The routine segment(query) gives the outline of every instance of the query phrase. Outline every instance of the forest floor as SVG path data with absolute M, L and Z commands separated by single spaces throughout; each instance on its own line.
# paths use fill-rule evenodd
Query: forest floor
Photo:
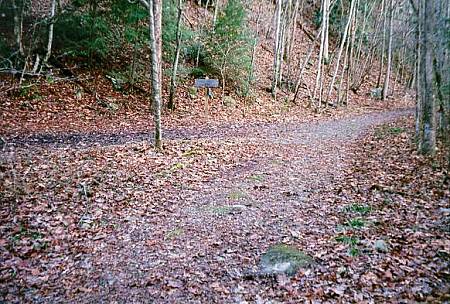
M 385 302 L 450 301 L 449 183 L 445 152 L 441 149 L 435 159 L 428 159 L 414 153 L 412 110 L 396 110 L 298 122 L 293 121 L 239 122 L 167 130 L 164 153 L 156 152 L 148 141 L 149 133 L 134 130 L 118 133 L 74 132 L 39 133 L 34 130 L 23 136 L 11 133 L 1 155 L 2 182 L 0 216 L 0 302 L 137 303 L 296 303 L 304 301 L 376 303 Z M 277 244 L 289 244 L 310 256 L 313 262 L 290 277 L 284 275 L 260 276 L 258 266 L 261 255 L 270 247 Z

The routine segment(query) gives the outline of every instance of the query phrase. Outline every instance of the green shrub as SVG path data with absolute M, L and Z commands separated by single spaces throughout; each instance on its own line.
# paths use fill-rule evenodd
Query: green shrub
M 226 81 L 230 81 L 238 90 L 245 91 L 249 81 L 249 75 L 251 67 L 251 55 L 253 39 L 251 34 L 248 28 L 246 12 L 240 0 L 230 0 L 224 9 L 219 15 L 214 30 L 209 33 L 206 44 L 206 64 Z
M 56 19 L 54 45 L 55 49 L 75 57 L 82 57 L 94 59 L 96 61 L 103 60 L 108 56 L 114 56 L 126 49 L 128 46 L 137 44 L 140 47 L 145 44 L 148 34 L 148 27 L 140 21 L 147 19 L 147 12 L 140 4 L 132 4 L 125 0 L 114 0 L 106 6 L 101 6 L 93 7 L 89 1 L 77 0 L 72 2 L 70 7 Z
M 359 204 L 353 203 L 355 204 L 347 205 L 344 209 L 345 211 L 354 213 L 358 213 L 362 215 L 366 215 L 367 214 L 371 211 L 371 207 L 366 205 Z
M 360 229 L 364 227 L 365 225 L 365 221 L 359 218 L 355 218 L 348 220 L 346 224 L 349 227 L 353 229 Z
M 172 62 L 175 55 L 176 47 L 177 23 L 178 12 L 177 1 L 175 0 L 163 0 L 162 19 L 162 32 L 163 54 L 163 60 Z M 181 35 L 182 45 L 188 45 L 192 40 L 194 33 L 187 27 L 181 22 Z

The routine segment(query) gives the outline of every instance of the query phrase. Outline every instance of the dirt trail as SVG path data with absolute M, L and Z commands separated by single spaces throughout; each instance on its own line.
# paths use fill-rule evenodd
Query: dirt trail
M 407 110 L 373 114 L 323 122 L 296 125 L 288 124 L 242 126 L 195 130 L 185 133 L 170 131 L 165 133 L 172 139 L 199 139 L 229 142 L 237 150 L 242 146 L 252 144 L 260 147 L 232 170 L 223 170 L 218 178 L 198 186 L 184 185 L 175 196 L 162 194 L 154 200 L 164 200 L 168 208 L 156 210 L 142 202 L 129 208 L 126 216 L 114 220 L 114 233 L 87 240 L 85 254 L 67 258 L 72 268 L 62 273 L 59 279 L 62 284 L 47 296 L 32 292 L 26 298 L 37 302 L 128 303 L 240 303 L 249 297 L 247 293 L 257 294 L 261 303 L 278 297 L 266 291 L 274 283 L 269 280 L 247 280 L 244 274 L 255 267 L 261 253 L 271 245 L 278 243 L 291 243 L 313 256 L 319 268 L 327 269 L 325 259 L 332 245 L 326 236 L 334 236 L 337 223 L 336 213 L 340 207 L 329 201 L 320 201 L 319 192 L 324 191 L 347 169 L 347 160 L 352 157 L 351 144 L 372 127 L 412 113 Z M 131 134 L 113 139 L 94 135 L 53 138 L 43 141 L 38 137 L 9 141 L 16 145 L 42 144 L 73 145 L 86 138 L 88 143 L 112 144 L 139 141 L 147 134 Z M 70 282 L 73 269 L 77 269 L 77 285 L 81 286 L 78 292 L 64 290 L 64 282 Z
M 315 194 L 326 187 L 346 169 L 346 158 L 351 157 L 350 143 L 372 127 L 410 113 L 403 111 L 363 116 L 302 126 L 281 125 L 249 128 L 244 136 L 239 129 L 226 131 L 228 136 L 239 137 L 238 145 L 248 142 L 259 142 L 272 151 L 271 157 L 255 155 L 254 159 L 242 164 L 239 170 L 228 172 L 216 180 L 204 185 L 202 189 L 188 189 L 180 191 L 177 197 L 168 198 L 172 203 L 173 209 L 153 214 L 147 210 L 134 210 L 118 224 L 119 230 L 103 239 L 93 254 L 85 257 L 87 285 L 97 291 L 81 297 L 75 301 L 88 302 L 116 301 L 129 303 L 152 302 L 179 303 L 194 302 L 241 302 L 245 296 L 245 289 L 253 289 L 264 301 L 271 297 L 264 292 L 267 283 L 245 281 L 243 274 L 257 263 L 259 256 L 268 246 L 282 242 L 291 242 L 314 255 L 320 265 L 320 254 L 325 255 L 327 250 L 326 240 L 323 235 L 333 235 L 337 224 L 335 215 L 339 207 L 329 202 L 322 202 L 318 206 Z M 223 133 L 217 132 L 217 138 L 223 139 Z M 162 237 L 158 231 L 166 231 Z
M 276 138 L 289 141 L 292 136 L 299 138 L 299 140 L 307 141 L 311 136 L 315 137 L 315 135 L 330 137 L 337 137 L 346 136 L 345 132 L 333 132 L 332 130 L 336 128 L 341 129 L 344 127 L 350 131 L 348 136 L 352 136 L 353 129 L 364 129 L 367 124 L 373 124 L 380 120 L 384 120 L 397 117 L 406 113 L 412 113 L 411 109 L 397 111 L 374 113 L 349 118 L 334 120 L 328 120 L 312 123 L 303 123 L 299 124 L 289 123 L 268 123 L 262 122 L 226 124 L 211 126 L 178 129 L 170 128 L 163 130 L 164 138 L 168 140 L 181 140 L 210 139 L 223 140 L 229 138 L 235 137 L 243 139 L 249 139 L 277 141 Z M 54 147 L 88 148 L 94 146 L 99 146 L 120 145 L 145 141 L 153 139 L 153 133 L 144 131 L 134 132 L 121 131 L 112 133 L 100 132 L 78 133 L 80 132 L 68 133 L 42 133 L 27 135 L 12 135 L 5 138 L 7 144 L 17 147 L 47 146 Z

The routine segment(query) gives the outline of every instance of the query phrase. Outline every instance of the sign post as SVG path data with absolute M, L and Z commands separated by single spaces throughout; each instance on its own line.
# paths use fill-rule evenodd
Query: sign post
M 207 78 L 203 79 L 195 79 L 195 85 L 193 85 L 197 88 L 207 88 L 206 105 L 206 109 L 209 114 L 209 108 L 208 106 L 209 102 L 208 102 L 210 98 L 213 98 L 212 88 L 216 88 L 219 86 L 219 82 L 218 79 L 210 79 Z

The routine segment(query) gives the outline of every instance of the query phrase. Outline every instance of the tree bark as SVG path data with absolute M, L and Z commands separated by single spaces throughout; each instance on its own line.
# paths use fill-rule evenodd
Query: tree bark
M 332 91 L 340 65 L 341 58 L 345 43 L 346 43 L 348 34 L 352 20 L 353 14 L 354 9 L 356 0 L 352 0 L 350 7 L 350 9 L 347 22 L 339 48 L 337 59 L 335 70 L 329 87 L 327 96 L 326 100 L 328 104 L 328 101 L 331 96 Z M 345 66 L 342 68 L 345 69 Z
M 216 24 L 218 12 L 219 6 L 219 0 L 215 0 L 214 12 L 213 19 L 213 29 L 214 29 Z
M 53 38 L 54 26 L 54 21 L 56 6 L 56 0 L 52 0 L 50 15 L 50 20 L 48 32 L 48 36 L 47 49 L 46 54 L 44 58 L 43 63 L 45 65 L 49 59 L 51 55 L 52 49 Z
M 291 33 L 290 35 L 290 39 L 287 50 L 287 60 L 288 70 L 287 75 L 289 82 L 290 84 L 291 82 L 291 78 L 292 64 L 292 53 L 293 45 L 295 45 L 296 39 L 297 20 L 299 7 L 299 0 L 295 0 L 293 16 Z M 289 89 L 291 89 L 291 85 L 289 84 L 288 83 Z
M 382 9 L 383 21 L 383 28 L 381 54 L 381 58 L 380 62 L 379 73 L 377 83 L 377 88 L 379 88 L 381 84 L 381 80 L 382 74 L 384 67 L 385 50 L 386 30 L 387 17 L 386 8 L 386 1 L 388 0 L 382 0 L 382 6 L 381 4 Z
M 176 45 L 176 52 L 173 64 L 172 76 L 171 79 L 170 92 L 168 106 L 169 109 L 174 110 L 175 108 L 174 98 L 176 91 L 176 79 L 179 60 L 181 47 L 181 22 L 183 10 L 182 4 L 182 0 L 178 0 L 178 11 L 177 22 Z
M 323 53 L 324 63 L 327 64 L 329 63 L 329 24 L 330 4 L 330 0 L 324 0 L 324 5 L 323 10 L 325 25 L 325 30 L 324 35 L 325 33 L 324 42 L 324 48 Z
M 383 100 L 386 100 L 388 95 L 389 89 L 389 85 L 391 73 L 392 61 L 392 49 L 393 23 L 393 19 L 394 11 L 393 0 L 390 0 L 389 7 L 389 30 L 388 43 L 386 71 L 384 82 L 382 97 Z
M 282 0 L 277 0 L 276 7 L 275 15 L 276 17 L 274 18 L 276 31 L 275 33 L 274 42 L 274 57 L 273 70 L 272 91 L 272 95 L 275 100 L 276 98 L 276 94 L 278 83 L 279 61 L 280 41 L 279 36 L 280 38 L 281 16 L 281 6 Z
M 316 108 L 319 108 L 321 106 L 322 92 L 322 84 L 323 80 L 322 73 L 324 47 L 325 35 L 326 23 L 325 19 L 325 15 L 324 13 L 322 17 L 321 34 L 321 40 L 319 53 L 317 71 L 315 84 L 313 93 L 312 98 L 314 102 L 314 100 L 316 96 L 316 93 L 319 89 L 319 98 L 318 103 Z M 322 0 L 322 8 L 324 12 L 324 4 L 326 0 Z
M 417 8 L 414 7 L 414 2 L 411 0 L 410 1 L 416 13 L 417 19 L 417 26 L 415 35 L 416 41 L 415 71 L 415 83 L 414 87 L 416 95 L 416 103 L 415 120 L 415 124 L 416 142 L 420 142 L 421 135 L 422 113 L 421 106 L 421 102 L 422 98 L 420 97 L 421 67 L 421 46 L 422 16 L 421 18 L 422 10 L 422 6 L 419 1 Z
M 159 36 L 157 32 L 158 28 L 158 24 L 161 20 L 161 16 L 155 16 L 155 12 L 159 14 L 161 13 L 161 0 L 148 0 L 149 20 L 149 32 L 151 55 L 151 69 L 152 91 L 152 102 L 154 114 L 155 134 L 155 149 L 162 149 L 161 114 L 161 77 L 160 73 L 161 69 L 161 37 L 160 33 L 161 27 L 159 27 Z
M 288 26 L 292 0 L 288 0 L 285 4 L 284 12 L 282 15 L 281 29 L 280 33 L 279 44 L 279 55 L 278 53 L 279 58 L 278 79 L 277 83 L 278 81 L 279 86 L 282 86 L 283 77 L 284 59 L 286 42 L 288 38 L 287 39 L 288 31 Z
M 162 0 L 153 0 L 153 9 L 155 24 L 155 30 L 156 48 L 158 63 L 157 62 L 158 67 L 159 89 L 161 93 L 162 89 L 161 91 L 162 81 Z
M 12 6 L 14 15 L 13 19 L 14 23 L 14 33 L 16 46 L 17 50 L 21 56 L 25 56 L 24 51 L 22 38 L 23 28 L 23 21 L 24 5 L 23 1 L 20 10 L 17 4 L 16 0 L 12 0 Z
M 261 15 L 261 10 L 258 10 L 258 14 L 256 20 L 256 28 L 253 45 L 251 59 L 251 67 L 248 79 L 249 86 L 253 85 L 254 83 L 255 68 L 256 52 L 258 44 L 259 38 L 259 26 Z
M 422 24 L 420 69 L 421 79 L 421 90 L 420 94 L 421 100 L 422 122 L 420 127 L 421 135 L 419 146 L 421 153 L 426 154 L 434 154 L 436 150 L 436 118 L 435 114 L 436 110 L 436 103 L 433 91 L 433 45 L 434 45 L 432 36 L 434 32 L 434 8 L 435 0 L 424 0 L 423 10 L 421 13 Z
M 299 59 L 299 72 L 297 80 L 295 87 L 295 91 L 294 96 L 292 102 L 295 103 L 298 95 L 301 82 L 303 78 L 302 77 L 303 73 L 305 69 L 308 64 L 313 52 L 315 49 L 316 42 L 320 36 L 321 31 L 319 31 L 312 43 L 309 50 L 307 55 L 303 63 Z

